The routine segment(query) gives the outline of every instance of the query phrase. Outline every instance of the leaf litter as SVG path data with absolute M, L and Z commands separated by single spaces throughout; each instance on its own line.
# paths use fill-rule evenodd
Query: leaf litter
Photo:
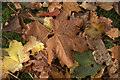
M 119 37 L 119 32 L 120 32 L 118 28 L 114 28 L 113 24 L 112 26 L 113 21 L 110 19 L 102 16 L 98 17 L 96 12 L 97 6 L 98 6 L 108 11 L 112 9 L 112 8 L 116 8 L 115 9 L 118 14 L 118 10 L 115 3 L 105 2 L 82 2 L 81 6 L 78 3 L 74 2 L 62 2 L 64 3 L 58 2 L 44 2 L 43 4 L 39 2 L 21 3 L 15 3 L 13 2 L 17 10 L 21 8 L 22 12 L 17 11 L 14 16 L 12 20 L 9 18 L 7 23 L 5 27 L 3 27 L 2 31 L 14 31 L 22 34 L 23 40 L 28 41 L 24 46 L 19 42 L 15 40 L 11 41 L 8 49 L 2 49 L 8 52 L 8 56 L 3 57 L 2 61 L 3 71 L 4 73 L 11 72 L 15 73 L 17 71 L 24 71 L 30 73 L 33 77 L 38 79 L 43 78 L 54 78 L 52 79 L 61 78 L 86 78 L 87 76 L 91 76 L 91 78 L 102 78 L 103 75 L 104 77 L 105 68 L 107 68 L 108 75 L 112 78 L 117 76 L 119 72 L 118 66 L 119 62 L 118 54 L 119 46 L 117 45 L 113 45 L 115 46 L 110 49 L 106 49 L 105 45 L 103 41 L 103 35 L 107 35 L 114 40 Z M 33 18 L 33 12 L 24 12 L 23 7 L 33 10 L 40 8 L 48 7 L 47 11 L 46 12 L 41 10 L 40 9 L 38 14 L 37 12 Z M 26 18 L 30 18 L 35 21 L 26 24 L 24 21 Z M 85 11 L 81 8 L 83 8 L 89 11 Z M 39 22 L 38 18 L 42 18 Z M 57 65 L 56 62 L 57 58 L 58 60 Z M 24 14 L 25 15 L 27 16 L 23 18 Z M 105 6 L 107 5 L 108 7 Z

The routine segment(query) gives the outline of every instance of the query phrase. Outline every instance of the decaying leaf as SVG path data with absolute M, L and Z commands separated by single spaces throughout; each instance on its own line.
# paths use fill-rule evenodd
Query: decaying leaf
M 25 72 L 28 72 L 31 73 L 33 75 L 36 76 L 35 78 L 40 79 L 40 78 L 48 78 L 49 77 L 48 72 L 49 72 L 49 66 L 48 67 L 47 60 L 44 58 L 47 57 L 46 55 L 47 55 L 47 53 L 45 53 L 45 51 L 44 52 L 41 52 L 40 50 L 39 54 L 34 55 L 33 57 L 35 58 L 33 60 L 29 60 L 28 63 L 25 67 L 24 69 L 25 69 Z M 39 74 L 39 73 L 42 73 L 42 74 Z M 44 56 L 43 56 L 44 55 Z M 38 74 L 37 74 L 38 73 Z
M 52 12 L 41 12 L 36 14 L 36 17 L 47 16 L 51 17 L 54 16 L 58 16 L 60 13 L 59 9 L 57 9 Z
M 110 75 L 115 74 L 119 68 L 119 64 L 117 60 L 111 65 L 113 66 L 108 67 L 108 71 Z
M 28 41 L 28 40 L 30 36 L 34 36 L 39 40 L 44 43 L 47 41 L 48 37 L 47 38 L 49 31 L 50 30 L 46 29 L 47 28 L 40 23 L 38 22 L 33 21 L 35 22 L 32 22 L 26 25 L 28 27 L 25 29 L 24 30 L 23 34 L 24 32 L 23 38 Z
M 19 17 L 18 19 L 18 14 L 14 14 L 16 15 L 10 16 L 10 18 L 8 20 L 8 24 L 3 27 L 2 31 L 14 31 L 18 33 L 22 33 L 22 26 L 20 24 Z M 12 20 L 11 21 L 11 19 L 12 19 Z
M 106 31 L 106 35 L 107 35 L 114 40 L 116 40 L 114 39 L 120 36 L 120 32 L 118 28 L 111 28 L 107 33 Z
M 29 38 L 29 42 L 23 46 L 25 47 L 22 49 L 26 52 L 29 52 L 27 51 L 32 50 L 33 55 L 35 52 L 43 51 L 44 47 L 44 44 L 39 41 L 37 41 L 36 37 L 32 36 L 30 37 Z
M 97 63 L 102 64 L 104 61 L 108 67 L 110 65 L 113 63 L 112 58 L 109 53 L 108 53 L 104 44 L 102 40 L 100 39 L 92 39 L 87 37 L 87 41 L 88 41 L 89 48 L 94 50 L 93 53 L 94 58 Z
M 52 2 L 48 7 L 49 12 L 53 12 L 55 9 L 56 8 L 61 9 L 62 5 L 60 4 L 58 3 L 60 2 Z
M 68 15 L 65 11 L 63 12 L 58 16 L 57 16 L 55 20 L 52 21 L 52 28 L 55 34 L 54 35 L 54 36 L 49 39 L 46 44 L 47 44 L 48 60 L 49 65 L 56 56 L 61 62 L 69 67 L 71 67 L 73 64 L 73 60 L 71 54 L 71 50 L 73 50 L 81 52 L 86 51 L 88 49 L 87 46 L 86 42 L 84 37 L 80 37 L 76 35 L 79 31 L 78 27 L 79 27 L 83 26 L 81 24 L 85 21 L 78 18 L 71 19 L 69 20 L 67 19 Z
M 107 10 L 108 11 L 112 9 L 113 7 L 113 2 L 97 2 L 98 6 L 99 6 L 103 9 Z
M 22 50 L 23 48 L 23 47 L 21 43 L 16 41 L 16 40 L 12 41 L 11 40 L 9 47 L 10 48 L 3 49 L 8 52 L 9 56 L 6 56 L 3 58 L 2 69 L 7 72 L 8 71 L 14 72 L 17 71 L 22 68 L 22 63 L 25 62 L 29 60 L 29 54 L 27 53 Z
M 71 11 L 73 11 L 77 12 L 82 11 L 79 6 L 76 2 L 63 2 L 63 11 L 67 11 L 65 12 L 69 15 L 71 15 Z
M 93 2 L 83 2 L 80 6 L 84 8 L 85 9 L 95 11 L 97 8 L 95 3 Z
M 111 22 L 112 24 L 112 20 L 108 18 L 103 17 L 99 17 L 99 19 L 96 12 L 91 11 L 90 14 L 90 19 L 88 23 L 90 24 L 85 25 L 89 27 L 85 28 L 85 33 L 89 36 L 93 38 L 100 38 L 102 34 L 109 30 L 112 26 Z
M 119 2 L 114 2 L 114 7 L 115 11 L 119 14 L 117 15 L 120 15 L 119 9 L 118 4 L 119 6 Z
M 50 29 L 51 31 L 52 27 L 50 23 L 50 21 L 54 18 L 50 17 L 45 17 L 44 20 L 44 24 L 43 25 L 49 29 Z
M 88 75 L 93 76 L 99 71 L 101 66 L 96 63 L 93 57 L 92 52 L 93 51 L 88 51 L 81 53 L 77 52 L 73 52 L 73 54 L 72 54 L 74 58 L 79 64 L 80 65 L 75 68 L 73 73 L 70 74 L 74 77 L 79 77 L 79 78 L 83 77 L 88 76 Z

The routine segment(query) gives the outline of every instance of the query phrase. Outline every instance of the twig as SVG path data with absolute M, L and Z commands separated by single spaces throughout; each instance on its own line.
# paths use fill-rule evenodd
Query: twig
M 16 11 L 12 8 L 11 7 L 9 4 L 7 4 L 10 9 L 14 12 L 16 13 Z
M 22 80 L 20 79 L 16 76 L 9 72 L 7 73 L 11 75 L 14 77 L 19 80 Z

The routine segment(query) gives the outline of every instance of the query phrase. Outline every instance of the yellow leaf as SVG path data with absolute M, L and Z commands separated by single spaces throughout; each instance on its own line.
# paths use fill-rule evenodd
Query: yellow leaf
M 23 50 L 26 52 L 29 52 L 27 51 L 32 50 L 32 53 L 36 52 L 43 51 L 44 47 L 44 44 L 39 41 L 36 40 L 36 37 L 32 36 L 30 37 L 29 38 L 29 42 L 25 45 Z
M 23 62 L 28 60 L 29 58 L 29 54 L 25 53 L 23 50 L 23 45 L 21 44 L 22 43 L 15 40 L 14 40 L 10 42 L 9 48 L 3 49 L 3 50 L 7 51 L 9 56 L 6 56 L 3 58 L 2 69 L 7 72 L 8 71 L 14 72 L 21 69 L 22 68 L 22 64 Z

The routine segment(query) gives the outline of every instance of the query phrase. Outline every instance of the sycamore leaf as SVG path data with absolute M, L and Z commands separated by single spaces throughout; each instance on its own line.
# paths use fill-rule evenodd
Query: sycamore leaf
M 71 15 L 71 11 L 76 11 L 77 12 L 82 11 L 79 6 L 76 2 L 63 2 L 63 11 L 67 11 L 65 12 L 69 15 Z
M 65 11 L 63 12 L 58 16 L 57 16 L 55 20 L 52 21 L 52 28 L 55 34 L 54 35 L 54 36 L 49 39 L 48 40 L 46 44 L 47 44 L 48 59 L 48 63 L 51 64 L 52 61 L 56 56 L 61 62 L 62 63 L 68 66 L 69 67 L 71 67 L 73 64 L 73 59 L 71 54 L 73 49 L 74 50 L 81 52 L 86 51 L 88 48 L 84 37 L 75 35 L 79 32 L 79 28 L 77 27 L 81 27 L 83 22 L 84 22 L 84 20 L 77 18 L 79 17 L 72 19 L 69 20 L 67 19 L 68 15 Z
M 93 76 L 100 70 L 101 66 L 96 63 L 93 57 L 92 52 L 93 51 L 88 51 L 81 53 L 80 53 L 76 51 L 74 51 L 73 54 L 72 54 L 76 62 L 77 61 L 79 63 L 79 67 L 78 65 L 71 74 L 71 75 L 75 77 L 80 77 L 78 78 L 82 77 L 85 77 L 89 75 Z
M 43 51 L 44 47 L 44 44 L 39 41 L 37 41 L 36 37 L 32 36 L 30 37 L 29 38 L 29 42 L 25 45 L 23 50 L 26 52 L 29 52 L 27 51 L 32 50 L 33 55 L 35 52 Z
M 18 70 L 22 68 L 22 63 L 25 62 L 29 59 L 29 54 L 28 54 L 23 51 L 23 47 L 21 43 L 16 41 L 17 40 L 14 40 L 10 42 L 9 48 L 3 49 L 8 52 L 9 56 L 5 56 L 3 59 L 3 63 L 2 64 L 3 70 L 7 71 L 16 72 L 14 71 Z
M 42 42 L 42 40 L 44 44 L 47 40 L 48 39 L 47 36 L 49 32 L 46 27 L 41 24 L 42 23 L 37 22 L 33 21 L 35 22 L 32 22 L 26 25 L 26 29 L 24 29 L 24 30 L 23 34 L 24 32 L 23 38 L 28 41 L 28 40 L 30 36 L 34 36 L 39 40 Z

